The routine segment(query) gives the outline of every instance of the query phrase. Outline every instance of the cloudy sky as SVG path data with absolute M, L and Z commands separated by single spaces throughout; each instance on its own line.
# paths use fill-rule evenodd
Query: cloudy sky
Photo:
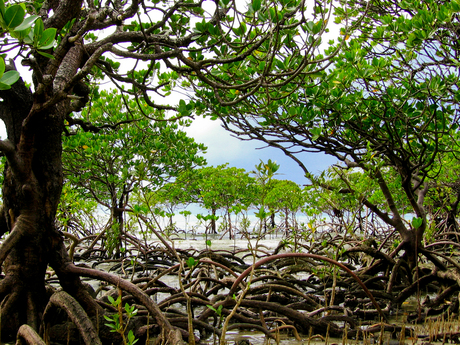
M 262 143 L 257 141 L 243 141 L 231 136 L 231 134 L 222 128 L 219 120 L 213 121 L 209 119 L 196 118 L 190 127 L 185 129 L 189 136 L 193 137 L 197 142 L 205 144 L 208 148 L 207 152 L 203 155 L 210 166 L 216 166 L 227 163 L 232 167 L 243 168 L 248 171 L 255 170 L 255 165 L 260 163 L 260 160 L 266 162 L 270 159 L 280 164 L 279 175 L 275 178 L 282 179 L 288 179 L 300 184 L 304 184 L 308 183 L 301 168 L 290 158 L 285 156 L 283 152 L 276 148 L 268 147 Z M 302 160 L 311 173 L 317 174 L 332 164 L 336 163 L 336 160 L 332 157 L 321 154 L 302 154 Z M 5 140 L 6 134 L 4 124 L 0 120 L 0 137 Z
M 284 155 L 282 151 L 276 148 L 268 147 L 262 143 L 257 141 L 243 141 L 231 136 L 229 132 L 222 128 L 219 120 L 213 121 L 209 119 L 197 118 L 193 123 L 186 131 L 190 136 L 194 137 L 196 141 L 205 144 L 208 148 L 207 153 L 203 156 L 207 159 L 208 165 L 216 166 L 228 162 L 230 166 L 246 169 L 248 171 L 254 170 L 255 166 L 261 160 L 265 162 L 271 159 L 280 164 L 278 179 L 288 179 L 300 184 L 308 183 L 301 168 L 290 158 Z M 302 154 L 302 160 L 306 166 L 312 173 L 316 174 L 325 169 L 332 164 L 337 163 L 335 158 L 321 154 Z

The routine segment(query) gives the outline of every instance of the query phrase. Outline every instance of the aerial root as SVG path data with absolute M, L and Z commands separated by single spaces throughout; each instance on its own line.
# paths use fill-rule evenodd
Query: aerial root
M 17 335 L 16 345 L 44 345 L 46 344 L 40 336 L 36 332 L 33 328 L 26 324 L 23 324 L 19 329 Z
M 169 344 L 183 344 L 182 340 L 182 336 L 179 329 L 173 327 L 163 314 L 157 305 L 148 295 L 134 284 L 128 281 L 124 280 L 117 276 L 109 273 L 92 269 L 82 267 L 78 267 L 72 264 L 67 266 L 67 270 L 80 275 L 94 278 L 99 280 L 103 280 L 113 284 L 122 289 L 132 294 L 134 298 L 138 300 L 138 302 L 146 307 L 150 313 L 156 320 L 160 326 L 165 332 L 166 339 L 164 340 Z
M 44 336 L 47 321 L 50 316 L 52 309 L 59 308 L 65 311 L 79 331 L 85 344 L 90 345 L 103 345 L 93 324 L 86 313 L 77 301 L 65 291 L 60 291 L 53 294 L 50 299 L 48 304 L 45 309 L 43 316 L 43 322 L 40 331 L 40 335 Z
M 367 250 L 364 254 L 350 252 L 351 256 L 341 257 L 339 261 L 325 257 L 323 245 L 312 245 L 309 253 L 288 252 L 275 255 L 258 250 L 242 249 L 191 249 L 177 250 L 179 258 L 168 258 L 168 251 L 154 243 L 140 243 L 127 248 L 126 256 L 113 266 L 114 260 L 100 256 L 100 252 L 93 252 L 87 262 L 95 262 L 92 269 L 71 265 L 67 267 L 68 271 L 107 282 L 116 288 L 100 297 L 102 302 L 108 293 L 116 293 L 121 287 L 127 294 L 122 301 L 132 304 L 137 300 L 139 311 L 133 329 L 136 337 L 142 341 L 155 333 L 160 342 L 169 334 L 168 339 L 180 339 L 172 333 L 179 329 L 184 339 L 188 339 L 190 323 L 201 339 L 226 337 L 219 329 L 225 317 L 231 319 L 227 330 L 238 328 L 254 330 L 259 336 L 276 337 L 278 333 L 288 333 L 293 337 L 294 328 L 301 335 L 319 334 L 323 336 L 349 338 L 371 337 L 369 330 L 394 337 L 402 332 L 407 337 L 415 331 L 407 327 L 403 330 L 394 325 L 383 323 L 382 311 L 385 315 L 404 315 L 409 320 L 421 320 L 436 315 L 436 320 L 446 319 L 458 310 L 459 275 L 449 272 L 457 267 L 446 260 L 449 266 L 445 272 L 423 259 L 415 270 L 411 270 L 404 257 L 389 258 L 383 255 L 376 255 L 376 250 Z M 424 291 L 437 297 L 420 304 L 421 309 L 414 312 L 406 311 L 405 301 L 419 292 L 418 286 L 424 286 Z M 235 299 L 245 289 L 245 294 L 234 315 L 228 316 L 235 305 Z M 109 263 L 111 274 L 94 269 L 98 264 Z M 190 322 L 185 312 L 187 301 L 191 302 L 193 320 Z M 171 285 L 171 279 L 181 279 L 184 289 L 180 290 Z M 76 253 L 77 260 L 83 257 L 78 253 L 86 250 L 81 242 Z M 183 264 L 192 257 L 195 265 L 187 267 Z M 379 320 L 377 326 L 368 327 L 369 320 Z M 165 327 L 167 323 L 157 316 L 162 314 L 173 327 Z M 337 274 L 337 284 L 333 285 L 331 277 Z M 126 283 L 122 278 L 132 278 L 132 283 Z M 181 265 L 180 260 L 185 268 L 178 274 L 178 269 Z M 241 257 L 246 257 L 247 264 L 241 262 Z M 336 239 L 330 239 L 328 243 L 337 243 Z M 141 292 L 149 297 L 149 301 L 145 300 Z M 103 289 L 111 289 L 105 283 Z M 187 290 L 188 299 L 183 295 Z M 334 299 L 330 298 L 334 290 Z M 340 272 L 333 267 L 340 267 Z
M 295 326 L 291 325 L 281 325 L 269 331 L 272 333 L 280 333 L 278 332 L 284 329 L 290 329 L 293 331 L 294 337 L 295 337 L 297 341 L 302 341 L 301 337 L 300 337 L 298 332 Z

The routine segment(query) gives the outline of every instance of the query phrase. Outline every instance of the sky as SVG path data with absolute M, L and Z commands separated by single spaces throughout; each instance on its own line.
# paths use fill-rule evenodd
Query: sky
M 247 171 L 251 171 L 255 169 L 255 165 L 259 164 L 261 160 L 266 162 L 270 159 L 280 165 L 276 179 L 285 179 L 293 181 L 301 185 L 308 184 L 309 180 L 304 177 L 304 171 L 299 167 L 295 161 L 285 155 L 281 150 L 272 147 L 268 147 L 263 143 L 255 140 L 245 141 L 239 139 L 233 136 L 221 126 L 220 120 L 213 121 L 209 118 L 196 117 L 190 127 L 184 129 L 188 135 L 194 138 L 196 142 L 205 144 L 209 149 L 202 156 L 206 158 L 208 166 L 216 166 L 228 163 L 232 167 L 242 168 Z M 318 153 L 302 154 L 302 160 L 311 173 L 316 174 L 326 169 L 331 165 L 336 163 L 336 159 L 330 156 Z M 3 123 L 0 119 L 0 138 L 6 139 L 6 131 Z
M 304 176 L 304 172 L 295 161 L 285 155 L 281 150 L 271 147 L 267 147 L 264 143 L 254 140 L 248 141 L 244 141 L 234 137 L 222 127 L 219 120 L 212 121 L 208 118 L 196 118 L 190 127 L 184 130 L 198 142 L 205 144 L 208 148 L 207 152 L 203 156 L 206 158 L 208 165 L 217 166 L 228 162 L 231 167 L 243 168 L 248 171 L 254 170 L 256 165 L 260 163 L 260 160 L 266 162 L 270 159 L 280 165 L 276 178 L 291 180 L 301 185 L 310 183 Z M 302 161 L 312 174 L 316 174 L 326 169 L 331 165 L 338 161 L 333 157 L 318 153 L 302 154 Z

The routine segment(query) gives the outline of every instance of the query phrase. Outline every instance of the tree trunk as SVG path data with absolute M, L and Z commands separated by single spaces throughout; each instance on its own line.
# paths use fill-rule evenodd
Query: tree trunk
M 217 234 L 216 219 L 215 221 L 216 211 L 218 211 L 214 208 L 211 209 L 213 218 L 211 220 L 211 233 L 213 234 Z
M 423 246 L 422 242 L 423 234 L 421 237 L 420 232 L 414 229 L 407 230 L 403 233 L 400 232 L 402 239 L 402 241 L 399 247 L 404 250 L 404 257 L 408 264 L 411 271 L 417 266 L 418 258 L 419 254 L 423 251 Z
M 0 226 L 0 233 L 11 232 L 0 249 L 0 254 L 3 265 L 4 279 L 0 282 L 1 318 L 1 341 L 13 341 L 21 324 L 27 324 L 38 331 L 43 311 L 48 301 L 45 285 L 45 274 L 48 266 L 53 267 L 63 281 L 62 286 L 82 303 L 89 314 L 94 314 L 98 306 L 89 296 L 78 277 L 63 273 L 62 267 L 70 261 L 63 243 L 63 238 L 55 226 L 55 217 L 63 183 L 61 155 L 62 151 L 61 140 L 68 103 L 65 101 L 49 107 L 41 107 L 45 100 L 37 96 L 33 98 L 32 93 L 25 85 L 21 79 L 9 90 L 0 92 L 3 101 L 0 107 L 0 117 L 5 123 L 9 140 L 1 142 L 1 148 L 7 158 L 4 175 L 3 194 L 3 205 Z
M 273 210 L 270 215 L 271 224 L 269 225 L 271 225 L 271 229 L 274 229 L 276 226 L 275 217 L 275 213 Z
M 118 201 L 116 193 L 116 189 L 117 188 L 113 187 L 113 193 L 111 203 L 111 216 L 112 224 L 107 235 L 107 250 L 109 255 L 115 258 L 121 258 L 121 253 L 122 241 L 124 229 L 124 211 L 123 194 Z
M 231 214 L 232 213 L 228 212 L 228 207 L 227 209 L 228 226 L 229 235 L 229 239 L 231 240 L 234 239 L 233 230 L 231 219 Z
M 285 209 L 285 236 L 288 237 L 289 235 L 289 224 L 288 217 L 289 211 L 286 207 Z

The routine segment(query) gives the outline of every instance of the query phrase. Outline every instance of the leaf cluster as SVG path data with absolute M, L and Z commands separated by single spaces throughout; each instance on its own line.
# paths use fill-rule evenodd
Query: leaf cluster
M 69 128 L 69 135 L 64 138 L 64 154 L 63 158 L 68 180 L 84 194 L 90 197 L 95 197 L 98 202 L 108 207 L 112 207 L 111 200 L 119 200 L 125 195 L 140 188 L 147 189 L 154 189 L 161 186 L 172 177 L 184 170 L 204 163 L 204 159 L 197 154 L 206 149 L 203 145 L 197 143 L 179 128 L 179 123 L 164 121 L 152 121 L 140 115 L 135 102 L 125 98 L 114 90 L 102 90 L 97 99 L 93 99 L 91 107 L 83 110 L 79 117 L 90 122 L 98 128 L 98 132 L 87 131 Z M 156 110 L 144 105 L 143 110 L 152 114 Z

